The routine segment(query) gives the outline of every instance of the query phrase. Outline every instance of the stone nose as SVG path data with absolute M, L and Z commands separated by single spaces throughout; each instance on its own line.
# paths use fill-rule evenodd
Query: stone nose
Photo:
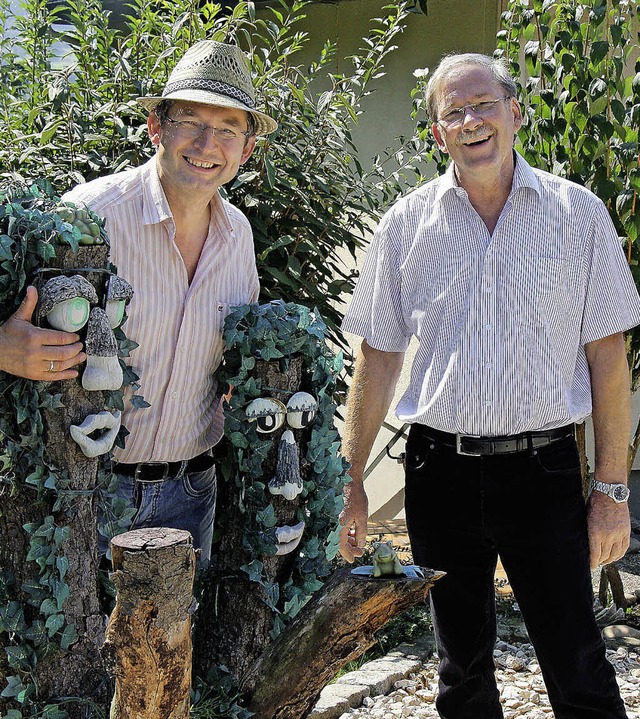
M 286 430 L 281 436 L 278 448 L 278 456 L 275 476 L 270 480 L 268 485 L 270 493 L 274 495 L 280 495 L 289 500 L 293 500 L 302 492 L 303 484 L 300 472 L 300 466 L 298 450 L 292 430 Z

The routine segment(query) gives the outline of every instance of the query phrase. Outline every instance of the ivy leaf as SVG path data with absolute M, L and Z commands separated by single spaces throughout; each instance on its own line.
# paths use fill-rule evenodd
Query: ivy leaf
M 21 633 L 26 627 L 22 606 L 17 601 L 11 601 L 5 606 L 0 608 L 0 631 L 6 632 L 10 634 Z
M 266 528 L 271 528 L 277 525 L 277 519 L 274 507 L 271 503 L 267 507 L 260 511 L 256 515 L 256 521 Z
M 30 669 L 30 653 L 25 645 L 19 645 L 17 646 L 13 646 L 5 647 L 5 653 L 6 653 L 9 666 L 16 670 L 26 670 Z
M 135 394 L 130 397 L 130 402 L 133 407 L 140 409 L 146 408 L 151 406 L 149 402 L 148 402 L 140 395 Z
M 18 676 L 7 676 L 7 685 L 0 695 L 1 696 L 6 698 L 10 698 L 17 697 L 25 688 L 21 680 Z
M 62 634 L 60 641 L 60 645 L 63 650 L 67 650 L 70 646 L 78 640 L 78 636 L 75 628 L 75 624 L 68 624 L 65 628 Z
M 45 624 L 48 632 L 49 637 L 51 637 L 64 626 L 65 619 L 63 614 L 54 614 L 49 616 Z
M 248 564 L 243 565 L 239 568 L 243 571 L 249 576 L 249 580 L 258 583 L 263 584 L 262 574 L 263 570 L 263 563 L 257 559 Z

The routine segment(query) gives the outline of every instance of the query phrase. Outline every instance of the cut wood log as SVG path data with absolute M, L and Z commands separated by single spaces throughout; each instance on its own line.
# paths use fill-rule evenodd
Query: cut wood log
M 374 643 L 376 632 L 395 616 L 427 598 L 430 588 L 444 573 L 424 569 L 425 579 L 408 578 L 404 576 L 375 579 L 369 577 L 353 575 L 349 569 L 336 571 L 327 583 L 309 602 L 294 620 L 265 651 L 242 680 L 241 689 L 251 695 L 250 711 L 255 712 L 255 719 L 301 719 L 312 709 L 322 689 L 348 661 L 355 659 Z
M 109 622 L 103 653 L 115 676 L 115 692 L 111 709 L 111 719 L 189 719 L 192 657 L 191 628 L 192 594 L 195 571 L 195 554 L 190 533 L 182 530 L 163 528 L 148 528 L 130 531 L 114 538 L 111 543 L 114 570 L 112 577 L 117 589 L 117 602 Z

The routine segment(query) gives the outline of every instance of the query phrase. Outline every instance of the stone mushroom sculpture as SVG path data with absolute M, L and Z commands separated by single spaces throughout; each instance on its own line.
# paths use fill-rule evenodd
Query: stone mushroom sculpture
M 133 295 L 133 290 L 130 284 L 122 278 L 116 275 L 111 275 L 108 286 L 107 293 L 107 297 L 105 310 L 108 317 L 111 328 L 115 329 L 123 323 L 125 308 Z
M 41 288 L 39 298 L 40 302 L 39 317 L 46 317 L 47 322 L 52 328 L 68 332 L 76 332 L 86 324 L 89 318 L 90 310 L 90 304 L 98 303 L 98 297 L 93 285 L 80 275 L 69 277 L 61 275 L 48 280 L 45 285 Z
M 86 365 L 82 378 L 82 387 L 88 391 L 117 390 L 123 385 L 123 373 L 118 358 L 117 343 L 106 312 L 100 308 L 94 307 L 90 314 L 85 347 L 87 356 Z

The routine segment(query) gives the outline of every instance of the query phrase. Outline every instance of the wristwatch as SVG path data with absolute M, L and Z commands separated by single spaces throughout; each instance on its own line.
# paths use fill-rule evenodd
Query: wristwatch
M 594 479 L 591 484 L 591 489 L 605 494 L 611 498 L 615 503 L 622 503 L 627 501 L 631 492 L 626 485 L 618 483 L 606 483 L 598 481 Z

